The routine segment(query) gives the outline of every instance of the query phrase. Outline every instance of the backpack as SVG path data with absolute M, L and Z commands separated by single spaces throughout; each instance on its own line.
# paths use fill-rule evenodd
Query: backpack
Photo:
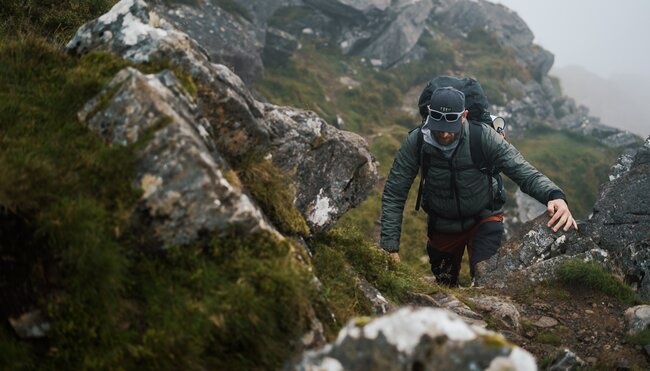
M 468 117 L 470 136 L 470 152 L 472 161 L 479 171 L 485 174 L 491 186 L 492 177 L 496 179 L 499 185 L 499 192 L 498 196 L 503 197 L 503 183 L 498 169 L 485 158 L 481 145 L 482 141 L 482 124 L 487 125 L 495 130 L 492 117 L 488 111 L 489 105 L 487 98 L 479 82 L 469 77 L 461 78 L 450 76 L 438 76 L 429 81 L 419 97 L 418 104 L 420 114 L 422 118 L 421 125 L 412 130 L 421 129 L 425 122 L 428 114 L 428 105 L 432 94 L 437 88 L 450 86 L 464 93 L 465 97 L 465 107 L 468 111 Z M 420 181 L 416 203 L 414 210 L 419 211 L 425 180 L 425 175 L 428 170 L 430 162 L 429 156 L 424 156 L 422 149 L 424 138 L 421 130 L 417 137 L 418 164 L 420 168 Z M 494 200 L 495 196 L 492 192 L 492 187 L 490 187 L 491 209 L 494 210 Z M 502 128 L 497 132 L 501 133 Z

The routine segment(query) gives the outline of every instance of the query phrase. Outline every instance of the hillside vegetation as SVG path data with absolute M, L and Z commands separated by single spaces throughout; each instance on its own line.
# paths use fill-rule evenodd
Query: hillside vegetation
M 142 191 L 132 185 L 134 154 L 148 139 L 126 147 L 110 146 L 78 122 L 76 113 L 121 69 L 130 64 L 112 55 L 94 52 L 80 58 L 67 55 L 61 47 L 81 24 L 108 11 L 114 0 L 8 1 L 0 10 L 0 240 L 0 370 L 137 369 L 230 370 L 277 369 L 300 348 L 300 337 L 308 331 L 313 314 L 322 320 L 328 340 L 333 340 L 346 321 L 355 316 L 373 314 L 372 305 L 354 283 L 361 275 L 397 304 L 407 302 L 408 293 L 439 290 L 421 281 L 429 266 L 422 262 L 426 224 L 423 213 L 412 213 L 414 197 L 408 200 L 401 251 L 407 264 L 396 264 L 369 239 L 377 234 L 381 188 L 376 189 L 362 205 L 347 214 L 333 231 L 307 241 L 314 255 L 310 259 L 300 241 L 306 233 L 304 220 L 288 205 L 295 195 L 276 169 L 250 165 L 235 170 L 263 205 L 264 211 L 289 238 L 282 241 L 270 235 L 247 237 L 235 230 L 220 237 L 207 235 L 208 247 L 177 246 L 156 253 L 142 247 L 142 229 L 131 217 Z M 365 135 L 385 177 L 401 141 L 420 119 L 401 110 L 401 105 L 416 106 L 409 92 L 419 89 L 430 76 L 441 74 L 468 74 L 478 77 L 495 103 L 521 93 L 504 86 L 504 79 L 512 73 L 525 80 L 529 76 L 503 51 L 495 49 L 491 35 L 476 33 L 459 45 L 447 40 L 429 41 L 427 58 L 386 71 L 374 70 L 358 58 L 344 57 L 320 40 L 307 38 L 288 66 L 271 68 L 257 87 L 271 102 L 312 109 L 332 123 L 340 115 L 348 129 Z M 529 159 L 565 187 L 577 209 L 587 213 L 595 193 L 583 198 L 573 190 L 591 190 L 604 178 L 615 153 L 565 133 L 541 129 L 515 141 Z M 19 341 L 5 319 L 39 309 L 53 326 L 43 340 Z M 163 64 L 134 66 L 148 74 L 170 67 Z M 221 1 L 234 12 L 242 12 L 232 1 Z M 180 71 L 176 71 L 190 88 L 195 83 Z M 455 53 L 460 46 L 466 51 L 463 56 Z M 320 284 L 313 283 L 314 272 Z
M 105 13 L 114 1 L 12 2 L 2 9 L 0 40 L 0 250 L 0 370 L 54 369 L 218 369 L 241 370 L 278 368 L 300 347 L 298 339 L 309 330 L 311 316 L 322 318 L 329 341 L 350 317 L 373 314 L 372 305 L 352 282 L 359 273 L 398 304 L 408 291 L 427 290 L 408 266 L 399 266 L 353 229 L 337 229 L 309 243 L 317 248 L 311 260 L 293 237 L 281 242 L 271 235 L 248 237 L 236 230 L 222 237 L 211 236 L 208 248 L 195 246 L 175 247 L 156 253 L 143 250 L 140 226 L 130 217 L 142 192 L 131 183 L 134 172 L 134 153 L 148 141 L 146 137 L 130 147 L 110 146 L 78 122 L 76 113 L 121 69 L 131 64 L 106 53 L 91 53 L 79 59 L 66 54 L 61 47 L 81 23 Z M 305 221 L 289 207 L 294 196 L 277 169 L 268 169 L 258 163 L 238 169 L 238 175 L 261 200 L 263 209 L 288 236 L 305 235 Z M 52 325 L 45 339 L 34 341 L 18 341 L 6 319 L 38 308 Z M 134 66 L 149 74 L 170 66 L 154 64 Z M 191 78 L 176 69 L 175 73 L 191 87 Z M 320 279 L 321 286 L 314 285 L 312 269 Z

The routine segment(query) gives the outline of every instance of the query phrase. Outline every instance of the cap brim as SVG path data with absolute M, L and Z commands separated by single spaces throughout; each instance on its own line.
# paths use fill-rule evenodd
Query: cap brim
M 437 121 L 432 119 L 432 117 L 428 114 L 425 125 L 432 131 L 449 132 L 453 133 L 457 133 L 461 131 L 462 125 L 462 117 L 457 120 L 453 122 L 448 122 L 444 120 Z

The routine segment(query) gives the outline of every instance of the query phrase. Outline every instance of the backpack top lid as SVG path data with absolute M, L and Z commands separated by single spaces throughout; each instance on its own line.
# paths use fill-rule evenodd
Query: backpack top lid
M 428 114 L 427 104 L 428 105 L 432 94 L 437 88 L 449 86 L 461 91 L 465 94 L 465 107 L 468 111 L 468 120 L 486 123 L 491 125 L 492 122 L 488 108 L 489 104 L 486 96 L 479 82 L 472 78 L 466 77 L 462 78 L 450 76 L 438 76 L 429 81 L 420 96 L 418 103 L 419 111 L 424 121 Z

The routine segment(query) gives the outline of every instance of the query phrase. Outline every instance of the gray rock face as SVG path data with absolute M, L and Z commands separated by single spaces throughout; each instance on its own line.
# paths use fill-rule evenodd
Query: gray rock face
M 456 314 L 465 322 L 471 325 L 483 328 L 487 328 L 487 323 L 484 321 L 482 316 L 474 311 L 453 295 L 447 293 L 441 292 L 431 296 L 419 293 L 409 293 L 408 301 L 410 305 L 421 307 L 429 307 L 442 308 L 450 311 Z
M 593 216 L 590 222 L 591 233 L 595 241 L 608 250 L 615 252 L 621 250 L 630 243 L 637 243 L 649 238 L 650 224 L 650 162 L 647 158 L 650 147 L 650 138 L 648 138 L 637 154 L 629 171 L 619 176 L 608 183 L 601 189 L 599 200 L 595 203 Z
M 281 168 L 295 173 L 294 177 L 297 181 L 298 195 L 295 204 L 303 214 L 312 230 L 319 231 L 326 229 L 344 212 L 361 202 L 377 181 L 377 164 L 368 151 L 366 140 L 355 134 L 339 130 L 328 124 L 312 112 L 266 104 L 264 110 L 264 115 L 271 130 L 269 151 L 275 164 Z
M 214 146 L 226 162 L 234 163 L 251 153 L 270 155 L 276 164 L 296 174 L 294 178 L 298 192 L 296 203 L 314 233 L 329 229 L 343 213 L 360 202 L 372 188 L 377 180 L 377 164 L 368 151 L 366 142 L 356 134 L 338 131 L 311 112 L 263 104 L 255 100 L 242 80 L 225 66 L 208 62 L 208 57 L 194 40 L 176 29 L 143 0 L 122 0 L 107 14 L 83 26 L 67 46 L 70 51 L 81 54 L 93 50 L 109 51 L 137 63 L 152 61 L 166 61 L 191 74 L 199 86 L 196 107 L 205 119 L 204 126 L 212 135 Z M 134 132 L 125 127 L 124 132 Z
M 231 228 L 240 228 L 253 232 L 265 230 L 280 236 L 266 220 L 260 210 L 238 186 L 227 179 L 226 174 L 229 170 L 227 163 L 214 148 L 207 122 L 201 118 L 194 103 L 171 72 L 166 71 L 156 75 L 144 75 L 134 68 L 127 68 L 116 75 L 104 92 L 87 104 L 79 115 L 81 120 L 111 143 L 121 145 L 134 143 L 145 131 L 155 130 L 153 137 L 137 155 L 135 186 L 144 190 L 139 208 L 153 231 L 153 241 L 161 243 L 163 247 L 188 244 L 200 238 L 201 234 L 214 230 L 225 231 Z
M 261 54 L 264 46 L 264 35 L 259 33 L 259 28 L 248 20 L 241 14 L 230 12 L 219 6 L 219 2 L 215 0 L 202 0 L 199 7 L 178 3 L 168 6 L 166 2 L 158 2 L 152 9 L 180 31 L 187 34 L 201 46 L 212 62 L 226 65 L 245 81 L 249 83 L 261 76 L 263 69 Z
M 266 43 L 263 54 L 263 59 L 266 66 L 281 66 L 287 63 L 293 52 L 300 48 L 301 46 L 297 38 L 287 32 L 275 28 L 269 27 L 267 30 L 266 39 Z
M 587 366 L 587 363 L 580 358 L 573 352 L 568 349 L 563 349 L 556 355 L 550 365 L 546 370 L 551 371 L 567 371 L 583 369 Z
M 361 277 L 357 277 L 357 285 L 366 298 L 371 302 L 373 309 L 374 313 L 381 315 L 396 310 L 397 306 L 384 297 L 378 289 L 376 288 L 365 279 Z
M 464 1 L 442 0 L 436 8 L 435 14 L 443 32 L 456 37 L 466 37 L 468 33 L 474 30 L 479 30 L 494 34 L 501 46 L 513 50 L 522 64 L 528 68 L 535 79 L 539 81 L 546 76 L 554 61 L 554 56 L 549 52 L 538 46 L 533 46 L 534 35 L 523 20 L 515 13 L 501 4 L 495 4 L 484 0 L 474 1 Z
M 524 226 L 524 230 L 529 231 L 519 238 L 513 238 L 505 245 L 491 258 L 478 264 L 476 270 L 476 283 L 483 286 L 503 288 L 512 283 L 522 284 L 538 282 L 555 276 L 557 269 L 562 262 L 569 259 L 579 259 L 589 261 L 595 260 L 606 265 L 611 263 L 611 257 L 607 252 L 599 248 L 589 237 L 571 230 L 565 233 L 558 232 L 554 233 L 546 225 L 549 217 L 544 214 Z
M 416 44 L 423 32 L 426 21 L 433 7 L 433 3 L 429 0 L 418 0 L 416 1 L 401 1 L 392 6 L 390 14 L 391 20 L 387 25 L 383 27 L 381 32 L 372 36 L 370 41 L 367 46 L 360 48 L 352 46 L 350 50 L 365 57 L 381 61 L 381 65 L 385 67 L 389 67 L 394 65 L 400 61 Z
M 606 184 L 601 190 L 600 196 L 594 207 L 594 213 L 588 224 L 588 232 L 597 243 L 612 254 L 622 274 L 630 281 L 637 284 L 637 292 L 640 297 L 646 300 L 650 299 L 650 165 L 650 136 L 637 152 L 628 171 L 615 168 L 616 176 L 612 176 L 613 180 Z M 618 163 L 630 163 L 625 154 Z
M 360 55 L 372 60 L 377 67 L 390 67 L 402 60 L 415 45 L 420 37 L 425 27 L 425 23 L 433 7 L 432 0 L 399 0 L 395 1 L 385 0 L 305 0 L 301 9 L 305 16 L 280 26 L 282 30 L 297 36 L 309 27 L 309 33 L 324 36 L 337 45 L 344 54 Z M 277 7 L 274 14 L 281 14 L 289 9 Z M 267 38 L 267 43 L 271 40 Z
M 526 226 L 527 233 L 520 238 L 514 238 L 493 257 L 477 265 L 477 282 L 488 286 L 503 287 L 509 282 L 536 282 L 554 276 L 556 269 L 561 262 L 568 259 L 579 259 L 598 262 L 611 272 L 624 276 L 628 281 L 637 284 L 637 294 L 644 299 L 650 299 L 650 206 L 650 138 L 648 138 L 634 156 L 624 154 L 613 168 L 615 174 L 610 177 L 611 181 L 602 187 L 599 199 L 594 206 L 594 213 L 590 220 L 579 224 L 580 232 L 554 233 L 545 225 L 549 217 L 542 215 Z
M 317 9 L 335 18 L 342 18 L 357 19 L 361 17 L 366 17 L 376 15 L 386 10 L 391 4 L 391 0 L 304 0 L 305 4 Z
M 340 332 L 336 341 L 320 350 L 305 353 L 302 359 L 286 368 L 288 370 L 395 370 L 431 369 L 450 370 L 473 369 L 480 370 L 495 369 L 537 370 L 533 357 L 523 349 L 509 344 L 499 334 L 477 327 L 467 325 L 454 314 L 441 309 L 423 308 L 415 309 L 403 308 L 395 312 L 373 320 L 366 324 L 353 320 Z

